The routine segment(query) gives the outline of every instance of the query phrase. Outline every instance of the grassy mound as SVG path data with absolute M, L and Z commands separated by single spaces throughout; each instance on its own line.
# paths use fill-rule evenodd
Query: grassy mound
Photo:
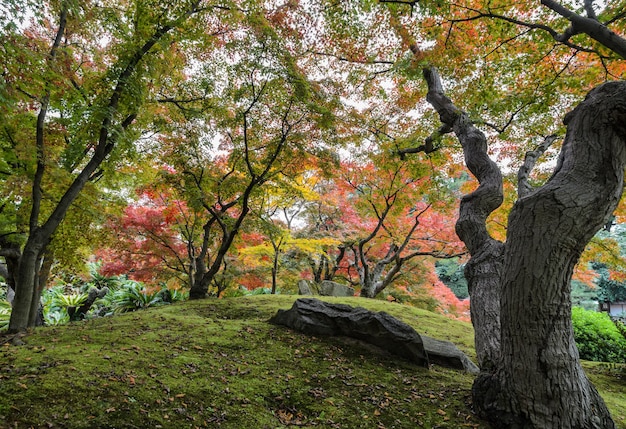
M 38 329 L 25 339 L 27 345 L 18 347 L 5 344 L 0 349 L 0 427 L 101 428 L 272 428 L 299 427 L 341 428 L 488 428 L 472 414 L 470 401 L 471 375 L 434 366 L 428 370 L 339 338 L 312 338 L 266 322 L 280 308 L 289 308 L 296 296 L 256 296 L 218 300 L 195 301 L 63 326 Z M 471 325 L 419 309 L 381 301 L 345 298 L 331 300 L 393 314 L 426 335 L 451 341 L 472 357 L 473 341 Z M 606 400 L 619 427 L 626 428 L 626 390 L 623 367 L 588 364 L 589 373 Z

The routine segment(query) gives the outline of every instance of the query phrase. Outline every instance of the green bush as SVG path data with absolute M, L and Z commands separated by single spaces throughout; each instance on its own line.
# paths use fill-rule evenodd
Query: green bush
M 6 329 L 8 327 L 10 319 L 11 311 L 11 306 L 8 301 L 7 301 L 3 299 L 1 300 L 0 301 L 0 330 Z
M 469 296 L 468 285 L 464 275 L 464 264 L 459 264 L 458 258 L 454 258 L 452 259 L 446 259 L 438 260 L 435 264 L 436 272 L 440 280 L 454 293 L 456 297 L 462 300 Z
M 574 307 L 572 311 L 572 317 L 575 340 L 578 347 L 581 358 L 587 360 L 605 362 L 626 363 L 626 340 L 619 331 L 613 322 L 607 314 L 588 310 L 578 307 Z
M 142 283 L 126 279 L 120 288 L 113 293 L 110 299 L 111 307 L 114 314 L 137 310 L 139 309 L 166 304 L 162 299 L 162 295 L 160 295 L 158 291 L 148 291 Z

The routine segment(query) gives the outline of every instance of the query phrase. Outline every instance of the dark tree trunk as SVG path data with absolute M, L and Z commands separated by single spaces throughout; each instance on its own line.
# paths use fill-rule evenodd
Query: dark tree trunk
M 583 372 L 574 340 L 571 322 L 570 281 L 574 267 L 589 240 L 608 221 L 622 194 L 624 168 L 626 164 L 626 82 L 611 82 L 594 89 L 578 107 L 566 117 L 567 133 L 557 168 L 551 179 L 544 186 L 521 197 L 510 214 L 506 244 L 491 239 L 485 227 L 485 219 L 503 200 L 499 169 L 486 155 L 486 138 L 444 94 L 436 70 L 424 72 L 429 88 L 428 99 L 438 112 L 447 130 L 455 132 L 463 147 L 467 166 L 480 182 L 478 189 L 462 199 L 457 231 L 473 256 L 466 267 L 472 305 L 472 320 L 476 334 L 476 347 L 482 372 L 473 386 L 474 404 L 479 414 L 491 421 L 495 428 L 587 429 L 615 428 L 614 424 L 602 399 Z
M 202 271 L 197 271 L 196 276 L 196 280 L 193 286 L 190 290 L 190 299 L 203 299 L 207 297 L 209 286 L 222 267 L 224 260 L 249 210 L 248 203 L 249 195 L 254 186 L 250 185 L 243 197 L 242 210 L 231 229 L 224 225 L 224 230 L 220 246 L 210 266 Z
M 603 401 L 587 378 L 580 364 L 571 323 L 570 282 L 574 267 L 589 240 L 607 222 L 618 203 L 622 194 L 624 169 L 626 165 L 626 82 L 611 82 L 594 89 L 580 105 L 566 117 L 567 132 L 556 172 L 545 185 L 517 201 L 510 215 L 504 258 L 501 305 L 502 341 L 502 360 L 500 368 L 491 376 L 502 393 L 498 401 L 493 402 L 488 390 L 474 389 L 477 402 L 487 415 L 499 418 L 500 413 L 511 414 L 520 427 L 547 428 L 613 428 L 614 424 Z
M 486 228 L 487 217 L 500 206 L 503 200 L 502 176 L 498 166 L 487 156 L 487 141 L 485 135 L 474 126 L 467 114 L 461 111 L 445 96 L 438 72 L 434 69 L 425 69 L 424 75 L 429 87 L 427 99 L 437 110 L 444 125 L 440 131 L 454 132 L 462 145 L 466 165 L 470 171 L 479 181 L 479 187 L 461 199 L 459 216 L 455 227 L 457 234 L 465 244 L 471 256 L 466 266 L 465 271 L 471 302 L 471 316 L 475 329 L 475 346 L 479 367 L 484 370 L 495 368 L 500 356 L 500 295 L 504 245 L 491 237 Z
M 279 248 L 275 246 L 274 248 L 274 252 L 273 263 L 271 273 L 272 279 L 271 294 L 276 294 L 277 288 L 277 278 L 279 267 L 279 258 L 280 254 L 279 252 Z

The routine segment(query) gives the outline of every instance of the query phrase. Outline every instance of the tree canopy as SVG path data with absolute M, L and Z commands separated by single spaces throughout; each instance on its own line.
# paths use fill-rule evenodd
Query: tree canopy
M 626 69 L 626 3 L 620 0 L 524 3 L 475 0 L 456 2 L 393 0 L 329 1 L 165 0 L 48 1 L 40 8 L 28 1 L 12 0 L 1 5 L 0 160 L 0 251 L 4 278 L 15 295 L 9 330 L 19 332 L 38 323 L 41 290 L 96 257 L 103 260 L 103 273 L 127 275 L 157 288 L 166 285 L 188 288 L 194 300 L 241 286 L 293 289 L 298 279 L 337 280 L 355 285 L 364 297 L 401 292 L 410 296 L 436 295 L 446 309 L 460 304 L 452 293 L 437 293 L 443 285 L 434 273 L 434 259 L 462 257 L 468 282 L 481 374 L 474 394 L 481 413 L 492 421 L 503 419 L 512 427 L 593 427 L 594 418 L 611 428 L 610 417 L 580 369 L 572 347 L 569 293 L 572 276 L 592 284 L 595 273 L 590 263 L 603 264 L 601 283 L 626 272 L 616 240 L 595 233 L 623 220 L 621 150 L 626 128 L 622 83 Z M 537 398 L 548 398 L 550 390 L 575 392 L 580 412 L 567 417 L 557 404 L 540 412 L 507 377 L 526 355 L 510 351 L 526 340 L 528 353 L 552 355 L 536 364 L 547 372 L 545 387 L 532 386 Z M 559 379 L 565 354 L 572 361 L 567 373 L 579 383 L 567 386 Z M 495 389 L 502 391 L 502 401 L 489 402 Z M 537 372 L 529 370 L 527 380 L 538 380 Z M 541 341 L 557 344 L 544 349 Z

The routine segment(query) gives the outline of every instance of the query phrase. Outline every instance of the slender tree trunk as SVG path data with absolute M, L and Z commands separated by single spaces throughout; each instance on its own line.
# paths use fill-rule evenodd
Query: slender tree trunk
M 219 272 L 225 258 L 245 218 L 250 210 L 248 204 L 251 191 L 258 184 L 253 180 L 246 190 L 243 196 L 242 210 L 231 229 L 226 231 L 223 236 L 221 243 L 215 258 L 206 272 L 197 272 L 197 279 L 193 287 L 190 291 L 190 299 L 203 299 L 207 297 L 208 289 L 216 274 Z
M 278 261 L 279 254 L 275 253 L 273 262 L 272 271 L 272 279 L 271 294 L 276 294 L 277 286 Z

